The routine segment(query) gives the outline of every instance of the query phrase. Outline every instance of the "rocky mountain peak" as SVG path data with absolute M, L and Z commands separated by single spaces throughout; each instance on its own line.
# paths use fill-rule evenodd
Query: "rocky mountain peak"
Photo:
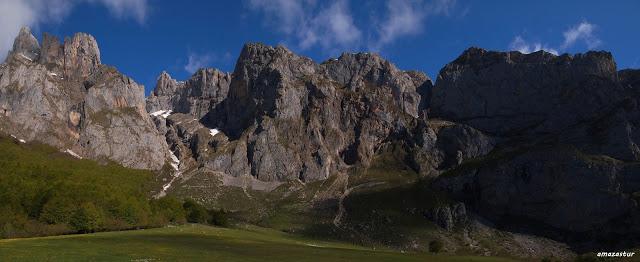
M 44 33 L 43 36 L 42 47 L 40 59 L 40 63 L 47 65 L 51 65 L 54 67 L 58 67 L 62 68 L 64 65 L 64 46 L 62 45 L 57 37 L 47 33 Z
M 390 88 L 394 99 L 398 106 L 406 113 L 414 117 L 418 117 L 419 113 L 420 95 L 416 92 L 421 86 L 427 82 L 428 77 L 422 77 L 418 74 L 405 72 L 399 69 L 392 63 L 373 53 L 343 53 L 339 58 L 327 61 L 321 65 L 325 73 L 328 77 L 353 91 L 362 90 L 366 90 L 370 87 L 375 86 L 384 86 Z
M 597 115 L 618 100 L 621 93 L 617 80 L 616 66 L 610 53 L 606 52 L 589 52 L 572 56 L 566 54 L 558 56 L 542 51 L 526 54 L 518 52 L 504 52 L 488 51 L 477 48 L 470 48 L 454 61 L 444 67 L 440 72 L 436 86 L 433 90 L 431 110 L 434 116 L 464 122 L 490 133 L 496 134 L 556 132 L 569 125 Z M 584 107 L 585 102 L 589 102 L 590 107 Z
M 417 115 L 420 96 L 416 91 L 416 85 L 428 80 L 425 74 L 405 73 L 377 55 L 369 54 L 345 54 L 339 59 L 319 64 L 308 58 L 297 55 L 283 47 L 272 47 L 257 43 L 251 43 L 244 46 L 231 77 L 228 96 L 222 103 L 211 110 L 204 122 L 206 126 L 218 128 L 228 142 L 217 142 L 215 147 L 205 150 L 192 141 L 181 147 L 192 148 L 192 153 L 187 155 L 197 156 L 202 165 L 235 177 L 248 175 L 262 181 L 285 181 L 299 179 L 305 181 L 321 180 L 351 165 L 360 164 L 367 166 L 382 143 L 410 126 Z M 190 141 L 183 138 L 171 141 Z M 221 134 L 215 139 L 220 140 Z M 156 99 L 151 97 L 147 101 Z
M 223 101 L 227 96 L 231 79 L 231 74 L 223 72 L 217 69 L 209 68 L 203 68 L 196 71 L 187 81 L 178 81 L 174 79 L 164 70 L 158 77 L 156 87 L 146 101 L 146 107 L 148 112 L 155 112 L 163 110 L 169 110 L 180 113 L 189 114 L 199 119 L 201 118 Z
M 170 95 L 176 92 L 177 91 L 175 90 L 179 88 L 178 82 L 174 79 L 165 71 L 163 71 L 157 78 L 156 86 L 153 92 L 156 96 L 161 95 Z
M 112 160 L 129 167 L 148 169 L 160 169 L 164 164 L 168 151 L 163 137 L 157 132 L 145 109 L 144 88 L 112 67 L 101 64 L 98 44 L 93 36 L 83 33 L 78 33 L 61 44 L 55 36 L 44 33 L 41 53 L 37 41 L 25 27 L 19 34 L 7 63 L 0 67 L 0 104 L 3 120 L 0 124 L 2 132 L 21 136 L 24 141 L 39 141 L 86 158 L 101 160 Z
M 40 55 L 40 46 L 37 39 L 33 36 L 29 27 L 22 27 L 14 41 L 13 47 L 9 54 L 8 59 L 12 57 L 16 59 L 26 59 L 30 61 L 34 61 L 38 59 Z
M 97 70 L 100 64 L 101 64 L 100 53 L 97 42 L 93 36 L 85 33 L 77 33 L 71 38 L 65 38 L 64 43 L 64 72 L 67 77 L 77 79 L 85 78 Z

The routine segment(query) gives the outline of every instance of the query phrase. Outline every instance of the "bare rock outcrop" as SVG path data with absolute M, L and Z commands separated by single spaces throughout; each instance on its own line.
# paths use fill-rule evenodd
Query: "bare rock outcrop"
M 462 160 L 436 179 L 435 186 L 448 192 L 455 198 L 468 204 L 473 210 L 499 224 L 517 225 L 531 229 L 538 234 L 547 234 L 559 238 L 588 235 L 611 239 L 637 234 L 640 225 L 638 203 L 634 196 L 638 190 L 637 162 L 640 158 L 640 150 L 637 145 L 640 140 L 640 110 L 638 106 L 638 91 L 640 75 L 636 69 L 617 72 L 611 53 L 603 52 L 557 56 L 541 51 L 530 54 L 515 52 L 494 52 L 471 48 L 441 70 L 431 101 L 431 115 L 451 121 L 460 122 L 495 137 L 493 151 L 468 161 Z M 463 141 L 465 136 L 455 135 Z M 471 145 L 468 140 L 461 145 Z
M 542 51 L 524 55 L 519 52 L 494 52 L 476 48 L 471 48 L 441 70 L 431 101 L 431 116 L 465 123 L 490 134 L 499 135 L 534 134 L 554 133 L 578 123 L 591 120 L 612 108 L 622 95 L 622 90 L 618 84 L 616 65 L 610 53 L 604 52 L 589 52 L 572 56 L 566 54 L 558 56 Z
M 174 79 L 166 72 L 162 72 L 157 81 L 156 88 L 146 100 L 146 107 L 148 112 L 156 112 L 162 110 L 169 110 L 180 113 L 190 114 L 200 119 L 224 100 L 227 96 L 231 79 L 230 73 L 224 73 L 216 69 L 200 69 L 189 79 L 185 82 L 179 82 Z
M 159 134 L 145 110 L 144 87 L 123 75 L 114 68 L 100 64 L 100 55 L 96 41 L 92 36 L 82 33 L 66 39 L 63 46 L 55 38 L 45 33 L 42 50 L 28 29 L 24 28 L 16 39 L 14 49 L 0 69 L 0 113 L 2 119 L 0 126 L 3 132 L 13 134 L 27 141 L 38 141 L 58 147 L 62 151 L 71 150 L 80 156 L 98 160 L 108 160 L 117 162 L 129 167 L 145 169 L 161 169 L 167 158 L 167 146 L 164 138 Z
M 347 53 L 319 64 L 308 58 L 299 56 L 281 46 L 273 47 L 260 44 L 246 44 L 243 49 L 232 75 L 217 73 L 217 78 L 207 76 L 216 70 L 202 70 L 185 83 L 176 82 L 166 73 L 161 74 L 155 91 L 147 100 L 147 111 L 152 114 L 155 110 L 168 110 L 189 114 L 200 121 L 204 126 L 220 131 L 219 138 L 204 147 L 189 142 L 190 154 L 199 165 L 233 176 L 250 176 L 262 181 L 286 181 L 299 179 L 305 181 L 323 180 L 354 165 L 367 166 L 382 144 L 390 141 L 408 139 L 407 129 L 417 127 L 421 98 L 417 89 L 432 85 L 430 79 L 422 73 L 402 71 L 376 54 L 362 53 L 355 54 Z M 197 112 L 189 101 L 201 101 L 210 98 L 208 114 L 203 117 Z M 159 130 L 175 129 L 168 120 L 159 125 Z M 215 79 L 215 81 L 206 81 L 202 79 Z
M 428 78 L 415 78 L 374 54 L 344 54 L 338 58 L 318 64 L 307 58 L 299 56 L 281 46 L 273 47 L 257 44 L 248 44 L 243 49 L 233 74 L 227 99 L 216 110 L 212 110 L 205 120 L 207 126 L 220 128 L 234 144 L 234 148 L 221 155 L 219 163 L 248 163 L 245 167 L 224 167 L 223 170 L 248 172 L 252 176 L 264 181 L 284 181 L 298 179 L 305 181 L 322 180 L 355 164 L 368 165 L 376 151 L 383 142 L 396 139 L 410 126 L 415 126 L 421 96 L 416 91 L 418 85 L 422 85 Z

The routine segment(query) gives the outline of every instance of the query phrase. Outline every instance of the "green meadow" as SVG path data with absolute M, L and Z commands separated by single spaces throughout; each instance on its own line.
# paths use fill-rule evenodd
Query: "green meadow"
M 338 242 L 318 241 L 300 237 L 274 230 L 250 226 L 242 228 L 223 228 L 192 224 L 180 226 L 141 230 L 46 237 L 0 240 L 0 261 L 7 261 L 392 261 L 396 262 L 403 261 L 514 261 L 506 258 L 438 255 L 419 253 L 404 253 L 397 251 L 371 249 Z

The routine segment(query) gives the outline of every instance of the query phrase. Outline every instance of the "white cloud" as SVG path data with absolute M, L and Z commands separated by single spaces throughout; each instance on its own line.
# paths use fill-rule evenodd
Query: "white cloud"
M 60 23 L 72 10 L 75 5 L 85 2 L 104 5 L 112 15 L 120 19 L 133 18 L 139 23 L 143 23 L 146 19 L 148 7 L 147 0 L 0 0 L 0 61 L 3 61 L 8 52 L 12 47 L 13 41 L 22 26 L 28 26 L 34 28 L 38 27 L 44 23 Z
M 303 1 L 289 0 L 252 0 L 248 2 L 251 10 L 263 12 L 269 24 L 276 27 L 280 32 L 285 34 L 295 40 L 299 48 L 306 49 L 316 46 L 320 46 L 323 50 L 331 50 L 338 47 L 343 48 L 357 44 L 360 41 L 362 34 L 355 24 L 347 2 L 343 0 L 336 1 L 328 5 L 322 5 L 312 0 Z
M 544 45 L 538 42 L 534 43 L 529 43 L 524 40 L 521 36 L 516 36 L 509 46 L 511 50 L 515 50 L 520 52 L 526 54 L 542 50 L 546 51 L 555 55 L 558 55 L 558 51 L 555 49 Z
M 184 66 L 184 70 L 190 73 L 195 73 L 198 69 L 207 67 L 214 59 L 214 56 L 211 54 L 202 54 L 190 53 L 188 56 L 188 61 L 186 65 Z
M 427 3 L 420 0 L 416 1 L 406 0 L 388 0 L 386 3 L 386 10 L 387 14 L 385 20 L 378 24 L 377 33 L 377 40 L 369 44 L 369 48 L 377 50 L 382 48 L 385 45 L 391 43 L 404 36 L 417 35 L 423 31 L 426 18 L 431 15 L 440 15 L 449 16 L 456 4 L 456 0 L 437 0 Z
M 251 10 L 263 13 L 268 24 L 289 37 L 288 41 L 293 40 L 297 48 L 306 49 L 318 46 L 326 51 L 334 51 L 338 49 L 352 49 L 365 46 L 371 49 L 377 50 L 405 36 L 420 34 L 423 30 L 425 18 L 431 15 L 449 15 L 456 4 L 456 0 L 435 0 L 428 2 L 420 0 L 387 0 L 384 10 L 384 18 L 379 21 L 372 17 L 369 21 L 364 21 L 361 25 L 366 24 L 371 26 L 358 27 L 349 7 L 349 1 L 343 0 L 332 1 L 300 0 L 249 0 L 248 6 Z M 366 33 L 369 37 L 369 43 L 363 43 L 363 37 Z
M 267 18 L 269 23 L 275 24 L 279 30 L 287 34 L 295 33 L 296 29 L 304 20 L 308 8 L 315 5 L 314 1 L 279 0 L 278 0 L 249 0 L 249 7 L 254 10 L 264 12 Z
M 583 40 L 589 49 L 592 49 L 597 47 L 602 43 L 600 39 L 595 36 L 594 32 L 596 29 L 596 25 L 592 24 L 587 21 L 584 21 L 579 24 L 569 29 L 563 33 L 564 37 L 564 42 L 561 48 L 565 49 L 575 44 L 579 40 Z
M 13 1 L 10 0 L 6 1 L 0 1 L 0 58 L 3 62 L 5 56 L 12 46 L 14 38 L 17 34 L 22 24 L 23 25 L 33 23 L 36 19 L 36 15 L 23 1 L 17 0 Z
M 328 7 L 320 10 L 317 15 L 310 20 L 306 28 L 302 28 L 301 34 L 299 35 L 301 48 L 306 49 L 318 44 L 325 50 L 331 49 L 337 47 L 346 47 L 350 45 L 355 44 L 361 39 L 361 32 L 355 25 L 345 1 L 337 1 Z
M 187 62 L 183 68 L 186 71 L 190 73 L 194 73 L 201 68 L 205 68 L 209 67 L 212 63 L 216 62 L 221 63 L 226 63 L 232 59 L 231 53 L 227 52 L 221 55 L 217 55 L 213 53 L 201 53 L 189 52 Z
M 383 45 L 387 44 L 394 41 L 398 38 L 403 36 L 416 34 L 422 31 L 423 26 L 423 22 L 427 15 L 427 8 L 420 2 L 414 2 L 406 0 L 392 0 L 387 2 L 387 18 L 379 26 L 378 35 L 378 39 L 374 44 L 374 49 L 379 49 Z
M 592 24 L 585 20 L 577 25 L 573 26 L 563 33 L 564 41 L 559 47 L 555 48 L 550 47 L 546 44 L 543 44 L 539 42 L 530 43 L 526 41 L 520 36 L 516 36 L 509 45 L 510 50 L 516 50 L 525 53 L 529 53 L 542 50 L 558 55 L 559 51 L 565 51 L 574 45 L 580 40 L 584 41 L 588 49 L 592 49 L 601 45 L 602 42 L 594 33 L 597 27 L 596 25 Z

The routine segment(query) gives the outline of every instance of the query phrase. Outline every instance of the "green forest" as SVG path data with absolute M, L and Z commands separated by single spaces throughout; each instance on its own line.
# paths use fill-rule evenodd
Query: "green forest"
M 0 205 L 0 238 L 10 238 L 51 235 L 145 228 L 163 226 L 169 224 L 181 224 L 186 222 L 209 223 L 226 226 L 226 213 L 222 211 L 208 210 L 191 200 L 181 201 L 171 197 L 165 197 L 158 200 L 151 198 L 149 184 L 154 175 L 149 171 L 130 169 L 114 164 L 103 165 L 91 160 L 76 159 L 49 146 L 36 143 L 24 144 L 5 136 L 0 136 Z

